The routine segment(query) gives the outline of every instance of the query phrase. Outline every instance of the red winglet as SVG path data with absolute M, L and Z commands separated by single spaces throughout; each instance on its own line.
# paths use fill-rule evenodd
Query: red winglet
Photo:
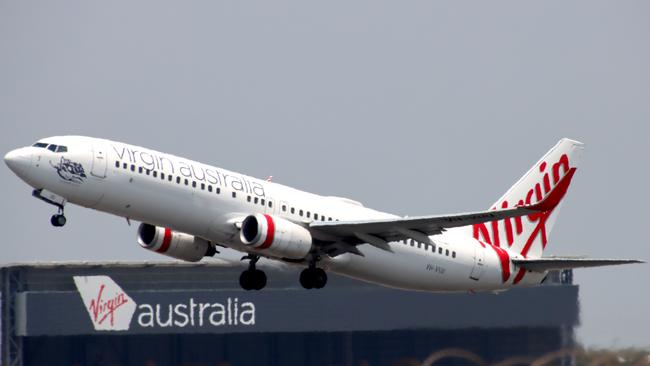
M 560 180 L 557 184 L 552 190 L 547 197 L 546 197 L 541 201 L 528 207 L 533 210 L 544 212 L 551 211 L 558 205 L 565 195 L 569 187 L 574 174 L 576 170 L 575 166 L 574 168 L 570 168 L 566 175 L 560 179 Z

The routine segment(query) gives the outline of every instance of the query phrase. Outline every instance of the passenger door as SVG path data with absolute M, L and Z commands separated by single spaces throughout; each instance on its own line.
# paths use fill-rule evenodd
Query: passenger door
M 484 252 L 485 252 L 484 248 L 478 245 L 474 245 L 475 250 L 474 255 L 474 265 L 470 275 L 470 279 L 478 281 L 483 273 L 484 268 Z
M 105 150 L 103 146 L 99 145 L 93 145 L 93 156 L 91 170 L 92 175 L 98 178 L 105 178 L 107 169 L 107 159 Z

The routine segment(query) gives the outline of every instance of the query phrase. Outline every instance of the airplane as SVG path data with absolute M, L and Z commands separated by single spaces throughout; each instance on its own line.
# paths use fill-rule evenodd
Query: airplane
M 66 225 L 64 207 L 70 203 L 141 222 L 137 231 L 137 241 L 143 248 L 177 259 L 193 262 L 216 255 L 222 247 L 241 251 L 249 267 L 240 274 L 239 282 L 243 290 L 260 290 L 267 285 L 267 275 L 255 265 L 261 257 L 302 267 L 298 282 L 306 289 L 321 289 L 327 284 L 327 271 L 364 281 L 398 289 L 432 292 L 498 292 L 512 288 L 540 285 L 551 270 L 643 262 L 629 259 L 587 259 L 583 257 L 543 257 L 543 252 L 547 245 L 562 202 L 574 176 L 584 145 L 576 140 L 562 139 L 549 151 L 488 210 L 467 213 L 411 217 L 402 217 L 364 207 L 361 203 L 347 198 L 317 195 L 296 189 L 266 179 L 259 179 L 172 155 L 111 140 L 80 136 L 58 136 L 40 139 L 32 145 L 16 149 L 6 154 L 4 161 L 17 176 L 33 188 L 33 196 L 59 208 L 50 221 L 56 228 Z

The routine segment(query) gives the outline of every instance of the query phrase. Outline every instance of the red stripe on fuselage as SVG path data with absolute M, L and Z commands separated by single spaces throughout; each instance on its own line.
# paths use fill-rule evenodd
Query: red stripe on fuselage
M 170 229 L 169 228 L 165 228 L 164 236 L 162 244 L 160 248 L 156 250 L 156 252 L 161 253 L 165 253 L 169 248 L 171 241 L 172 234 Z
M 526 272 L 527 271 L 523 268 L 520 268 L 513 282 L 513 284 L 518 284 L 523 278 Z
M 273 220 L 271 216 L 265 214 L 264 216 L 267 222 L 267 233 L 266 238 L 264 242 L 260 247 L 260 249 L 264 249 L 268 248 L 272 245 L 274 238 L 275 229 L 275 225 Z
M 507 282 L 510 276 L 510 261 L 509 254 L 503 249 L 497 246 L 490 244 L 488 244 L 495 252 L 499 258 L 501 266 L 502 274 L 502 280 L 504 283 Z

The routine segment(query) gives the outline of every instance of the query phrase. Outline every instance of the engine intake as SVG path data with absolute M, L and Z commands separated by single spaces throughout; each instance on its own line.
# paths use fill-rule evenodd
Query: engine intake
M 215 254 L 209 242 L 204 239 L 180 232 L 173 231 L 168 228 L 159 227 L 146 223 L 142 223 L 138 229 L 138 244 L 142 247 L 149 250 L 175 258 L 191 262 L 197 262 L 205 256 L 209 256 Z
M 309 231 L 305 228 L 282 218 L 277 217 L 265 214 L 254 214 L 246 217 L 242 223 L 240 235 L 240 239 L 244 244 L 253 248 L 257 251 L 264 252 L 277 257 L 296 259 L 300 259 L 305 258 L 312 248 L 312 237 Z

